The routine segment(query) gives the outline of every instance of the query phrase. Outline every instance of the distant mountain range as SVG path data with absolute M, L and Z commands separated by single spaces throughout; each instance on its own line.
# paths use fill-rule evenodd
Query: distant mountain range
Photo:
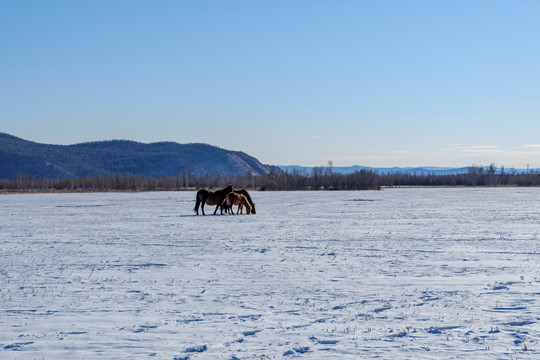
M 372 171 L 379 174 L 397 174 L 432 175 L 443 175 L 464 174 L 469 171 L 470 167 L 450 168 L 452 167 L 402 167 L 378 168 L 355 165 L 356 166 L 342 167 L 332 167 L 331 171 L 335 173 L 344 174 L 350 174 L 361 170 Z M 286 172 L 296 171 L 301 174 L 310 175 L 313 171 L 313 167 L 306 167 L 294 165 L 280 165 L 277 167 Z M 504 171 L 509 172 L 514 171 L 517 173 L 523 173 L 527 172 L 527 169 L 507 169 Z M 538 172 L 540 169 L 529 169 L 529 171 L 534 171 Z M 495 171 L 500 172 L 500 167 Z M 486 170 L 490 167 L 482 167 Z
M 291 172 L 295 171 L 308 176 L 313 173 L 313 167 L 305 167 L 293 165 L 275 166 L 262 164 L 255 158 L 243 152 L 226 150 L 215 146 L 200 143 L 182 144 L 171 142 L 160 142 L 148 144 L 124 140 L 115 140 L 83 143 L 71 145 L 48 145 L 29 141 L 4 133 L 0 133 L 0 179 L 14 180 L 18 175 L 27 175 L 31 178 L 43 178 L 58 179 L 92 177 L 130 174 L 135 176 L 142 175 L 153 177 L 170 176 L 243 176 L 250 173 L 256 176 L 272 172 Z M 361 166 L 351 166 L 349 167 L 331 167 L 333 173 L 348 174 L 363 170 L 373 171 L 380 174 L 388 174 L 401 173 L 421 175 L 433 174 L 438 175 L 468 173 L 469 167 L 454 168 L 442 167 L 407 167 L 377 168 Z M 523 174 L 527 169 L 507 169 Z M 540 169 L 529 169 L 536 172 Z
M 59 179 L 132 174 L 154 177 L 183 175 L 187 172 L 191 176 L 242 176 L 248 174 L 259 175 L 269 173 L 274 167 L 262 164 L 255 158 L 239 151 L 231 151 L 205 144 L 180 144 L 172 142 L 162 142 L 147 144 L 132 141 L 116 140 L 84 143 L 72 145 L 50 145 L 27 141 L 5 133 L 0 133 L 0 179 L 14 180 L 18 175 L 25 174 L 32 178 L 44 178 Z

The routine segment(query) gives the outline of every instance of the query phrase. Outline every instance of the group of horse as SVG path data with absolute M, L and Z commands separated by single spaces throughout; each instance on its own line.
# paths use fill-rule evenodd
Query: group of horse
M 230 185 L 223 189 L 215 191 L 204 189 L 198 191 L 196 197 L 196 204 L 194 210 L 198 216 L 199 214 L 199 205 L 202 211 L 202 215 L 205 215 L 204 209 L 204 205 L 216 205 L 214 214 L 215 216 L 219 207 L 222 215 L 224 211 L 234 216 L 234 212 L 232 208 L 233 205 L 238 205 L 237 213 L 243 214 L 243 207 L 245 207 L 247 214 L 256 214 L 255 206 L 248 191 L 244 189 L 239 190 L 235 189 L 233 191 L 233 186 Z

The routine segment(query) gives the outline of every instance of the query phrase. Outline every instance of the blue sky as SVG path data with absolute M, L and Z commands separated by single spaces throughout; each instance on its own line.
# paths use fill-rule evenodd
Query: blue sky
M 144 142 L 171 141 L 182 143 L 201 142 L 248 153 L 267 164 L 321 166 L 332 160 L 334 166 L 458 166 L 498 164 L 509 168 L 540 167 L 540 1 L 359 1 L 23 1 L 0 2 L 0 131 L 40 143 L 67 144 L 97 140 L 126 139 Z

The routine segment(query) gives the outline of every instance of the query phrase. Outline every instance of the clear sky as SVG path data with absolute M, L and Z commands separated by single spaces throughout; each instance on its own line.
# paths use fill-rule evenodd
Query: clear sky
M 266 164 L 320 166 L 331 160 L 335 166 L 434 166 L 503 165 L 508 168 L 540 167 L 540 1 L 455 0 L 441 1 L 366 0 L 178 1 L 97 0 L 89 1 L 20 1 L 0 1 L 0 131 L 33 141 L 55 144 L 70 144 L 97 140 L 126 139 L 144 142 L 171 141 L 182 143 L 201 142 L 248 153 Z

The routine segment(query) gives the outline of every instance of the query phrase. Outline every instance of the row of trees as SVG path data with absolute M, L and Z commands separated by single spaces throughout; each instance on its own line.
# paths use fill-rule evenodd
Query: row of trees
M 103 177 L 93 177 L 70 179 L 31 178 L 25 175 L 20 175 L 14 180 L 0 180 L 0 191 L 7 192 L 28 192 L 73 191 L 87 192 L 96 191 L 133 191 L 190 190 L 198 188 L 220 188 L 232 183 L 236 188 L 244 188 L 264 190 L 371 190 L 383 187 L 402 186 L 540 186 L 540 172 L 519 173 L 515 171 L 507 171 L 503 168 L 497 168 L 493 165 L 488 168 L 476 166 L 470 167 L 467 173 L 461 174 L 438 175 L 434 174 L 419 175 L 406 173 L 390 174 L 379 174 L 373 171 L 363 170 L 348 174 L 342 174 L 333 172 L 331 167 L 315 167 L 309 175 L 297 171 L 285 172 L 273 171 L 267 174 L 259 176 L 252 175 L 228 177 L 211 176 L 187 177 L 183 174 L 176 176 L 167 176 L 156 178 L 145 176 L 120 175 Z
M 382 176 L 382 186 L 485 186 L 525 186 L 523 187 L 540 186 L 540 172 L 532 171 L 527 173 L 507 172 L 495 172 L 490 169 L 486 170 L 482 168 L 470 167 L 467 173 L 462 174 L 440 175 L 430 174 L 426 175 L 396 174 Z

